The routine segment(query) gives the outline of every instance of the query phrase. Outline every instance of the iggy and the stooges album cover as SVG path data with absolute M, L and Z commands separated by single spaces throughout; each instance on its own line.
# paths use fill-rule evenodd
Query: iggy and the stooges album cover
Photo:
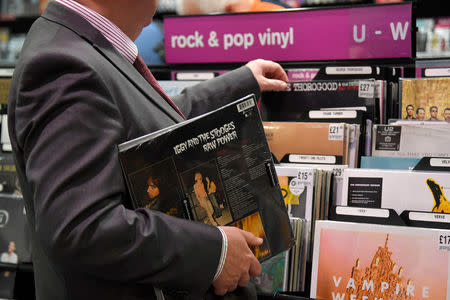
M 294 242 L 288 216 L 276 175 L 275 170 L 254 95 L 250 95 L 212 112 L 177 125 L 119 145 L 119 156 L 130 194 L 136 208 L 144 207 L 160 211 L 173 216 L 184 218 L 214 226 L 231 225 L 250 232 L 264 239 L 264 243 L 254 250 L 255 255 L 262 261 L 289 248 Z

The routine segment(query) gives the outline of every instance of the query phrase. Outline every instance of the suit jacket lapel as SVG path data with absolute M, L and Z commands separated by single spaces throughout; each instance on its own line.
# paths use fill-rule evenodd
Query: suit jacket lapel
M 105 37 L 85 19 L 68 8 L 60 4 L 54 2 L 50 2 L 42 17 L 59 24 L 75 32 L 88 42 L 112 64 L 138 89 L 151 101 L 172 119 L 176 122 L 183 121 L 182 117 L 159 95 L 134 67 L 127 61 L 121 55 Z

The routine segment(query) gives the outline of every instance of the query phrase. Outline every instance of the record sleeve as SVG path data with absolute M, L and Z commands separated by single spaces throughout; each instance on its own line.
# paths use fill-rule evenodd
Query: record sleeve
M 410 170 L 414 168 L 419 162 L 421 158 L 395 157 L 386 157 L 366 156 L 362 156 L 361 161 L 361 168 L 372 169 L 382 169 L 405 170 Z
M 21 196 L 22 194 L 19 182 L 16 171 L 16 168 L 12 152 L 1 152 L 0 155 L 0 193 L 11 194 Z
M 394 125 L 373 125 L 373 132 L 372 156 L 395 157 L 414 157 L 418 158 L 426 156 L 446 157 L 450 157 L 450 148 L 448 147 L 450 143 L 450 124 L 444 123 L 424 123 L 411 121 L 410 124 Z
M 442 213 L 450 213 L 450 173 L 446 172 L 438 172 L 395 170 L 365 169 L 346 169 L 344 172 L 343 195 L 344 202 L 339 205 L 379 208 L 393 208 L 399 215 L 405 210 Z
M 294 82 L 290 82 L 286 91 L 279 91 L 263 92 L 261 99 L 261 114 L 264 121 L 302 121 L 308 114 L 310 110 L 318 110 L 322 108 L 366 107 L 368 116 L 376 123 L 380 123 L 380 112 L 379 99 L 375 98 L 376 95 L 375 80 L 368 79 L 366 80 L 337 80 Z
M 30 234 L 27 222 L 23 198 L 18 196 L 5 194 L 0 194 L 0 263 L 17 264 L 24 262 L 31 262 L 31 247 Z
M 286 290 L 285 289 L 288 280 L 285 270 L 287 262 L 287 251 L 284 251 L 265 261 L 261 265 L 262 270 L 261 274 L 252 278 L 252 280 L 255 284 L 257 292 L 273 293 Z
M 412 228 L 405 226 L 393 226 L 355 223 L 324 221 L 318 221 L 316 225 L 311 287 L 311 297 L 321 299 L 393 299 L 397 300 L 412 299 L 450 299 L 449 280 L 450 230 L 441 230 L 425 228 Z M 333 255 L 329 255 L 332 248 Z
M 275 167 L 278 178 L 286 206 L 287 206 L 289 216 L 305 219 L 311 221 L 312 217 L 314 186 L 315 169 L 306 167 L 298 167 L 286 165 L 276 165 Z
M 344 169 L 349 167 L 346 165 L 339 165 L 317 164 L 300 164 L 286 163 L 282 163 L 276 166 L 281 166 L 286 168 L 289 170 L 294 170 L 297 168 L 310 168 L 322 170 L 328 170 L 332 171 L 333 175 L 331 187 L 331 193 L 330 197 L 331 205 L 336 205 L 336 203 L 342 203 L 343 176 Z M 290 172 L 292 171 L 287 171 Z
M 264 126 L 264 130 L 269 144 L 270 150 L 273 154 L 278 162 L 284 163 L 339 164 L 347 164 L 348 152 L 348 134 L 345 123 L 320 123 L 298 122 L 263 122 Z
M 404 78 L 399 80 L 400 86 L 400 105 L 401 119 L 422 120 L 434 120 L 432 121 L 444 120 L 450 123 L 450 78 L 422 78 L 406 79 Z
M 9 270 L 8 268 L 4 268 L 0 265 L 0 299 L 14 299 L 14 290 L 16 282 L 16 270 Z
M 293 243 L 293 236 L 286 210 L 254 96 L 250 95 L 235 102 L 209 113 L 162 130 L 119 145 L 119 157 L 128 188 L 135 207 L 154 209 L 176 217 L 180 217 L 215 226 L 222 225 L 231 225 L 251 232 L 264 240 L 263 244 L 254 250 L 255 256 L 262 261 L 288 249 Z

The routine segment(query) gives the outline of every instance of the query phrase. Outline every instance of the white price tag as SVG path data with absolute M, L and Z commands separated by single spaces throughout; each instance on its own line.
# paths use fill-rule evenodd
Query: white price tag
M 332 171 L 335 177 L 340 178 L 344 177 L 343 176 L 344 168 L 333 168 Z
M 446 251 L 450 252 L 450 233 L 448 232 L 440 232 L 437 236 L 437 244 L 438 250 L 442 251 Z
M 344 125 L 339 123 L 333 123 L 329 125 L 329 135 L 328 140 L 336 140 L 338 141 L 343 140 L 344 136 Z
M 311 171 L 299 171 L 297 175 L 297 179 L 298 179 L 305 182 L 305 183 L 310 181 L 313 175 Z
M 359 82 L 358 97 L 363 98 L 374 98 L 375 94 L 375 82 L 373 81 L 361 81 Z

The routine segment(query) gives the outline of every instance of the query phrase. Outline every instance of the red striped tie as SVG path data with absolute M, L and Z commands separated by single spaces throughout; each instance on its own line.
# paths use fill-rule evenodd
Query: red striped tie
M 145 63 L 140 55 L 138 55 L 133 65 L 139 72 L 150 84 L 161 96 L 164 100 L 166 100 L 176 112 L 186 120 L 186 118 L 176 105 L 164 91 L 158 83 L 157 81 Z

